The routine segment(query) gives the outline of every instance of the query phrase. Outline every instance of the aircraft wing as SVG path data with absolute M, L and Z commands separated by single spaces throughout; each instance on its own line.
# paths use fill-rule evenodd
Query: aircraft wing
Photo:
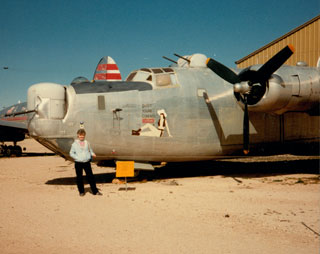
M 6 129 L 16 129 L 25 130 L 25 134 L 26 133 L 28 132 L 27 125 L 25 122 L 18 122 L 10 121 L 0 120 L 0 130 L 1 132 Z
M 0 142 L 17 142 L 21 141 L 25 139 L 25 134 L 29 133 L 28 132 L 27 126 L 26 122 L 18 122 L 10 121 L 0 120 Z

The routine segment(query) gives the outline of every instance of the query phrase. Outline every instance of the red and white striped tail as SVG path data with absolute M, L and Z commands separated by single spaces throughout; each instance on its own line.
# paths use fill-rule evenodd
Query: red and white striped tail
M 121 75 L 117 65 L 113 59 L 109 56 L 102 57 L 98 64 L 94 74 L 93 80 L 98 81 L 121 81 Z

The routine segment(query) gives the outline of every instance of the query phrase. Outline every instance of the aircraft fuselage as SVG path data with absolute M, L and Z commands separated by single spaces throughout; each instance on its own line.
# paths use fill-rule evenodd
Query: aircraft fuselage
M 235 97 L 232 85 L 220 78 L 207 68 L 163 68 L 160 73 L 157 69 L 142 69 L 126 82 L 86 82 L 76 85 L 66 86 L 50 83 L 40 83 L 28 88 L 28 111 L 36 108 L 37 112 L 29 117 L 29 133 L 38 141 L 63 157 L 69 158 L 69 150 L 79 128 L 86 128 L 87 138 L 97 156 L 97 161 L 112 160 L 131 160 L 145 162 L 160 162 L 209 160 L 219 157 L 241 153 L 243 141 L 243 107 Z M 251 150 L 258 146 L 263 148 L 267 144 L 319 143 L 319 116 L 305 112 L 304 102 L 316 101 L 311 105 L 316 105 L 319 98 L 319 73 L 317 69 L 302 71 L 295 67 L 283 67 L 275 74 L 282 77 L 283 86 L 293 94 L 286 94 L 290 101 L 284 102 L 273 112 L 259 112 L 256 105 L 249 105 L 250 125 L 250 144 Z M 309 86 L 307 99 L 299 101 L 301 112 L 280 112 L 284 105 L 290 107 L 293 101 L 303 97 L 304 86 Z

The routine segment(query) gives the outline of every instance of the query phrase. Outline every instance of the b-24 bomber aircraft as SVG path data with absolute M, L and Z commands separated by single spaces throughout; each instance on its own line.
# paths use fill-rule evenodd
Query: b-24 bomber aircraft
M 141 169 L 153 169 L 153 165 L 162 162 L 199 161 L 244 154 L 250 153 L 270 147 L 292 147 L 304 144 L 319 146 L 319 122 L 320 68 L 290 66 L 282 65 L 294 52 L 293 46 L 289 45 L 280 51 L 263 65 L 254 65 L 242 70 L 238 69 L 233 70 L 202 54 L 195 54 L 188 56 L 181 56 L 173 66 L 161 68 L 143 68 L 132 72 L 125 81 L 87 81 L 67 86 L 51 83 L 40 83 L 31 86 L 28 91 L 28 111 L 35 110 L 29 117 L 28 129 L 30 135 L 43 145 L 65 158 L 70 159 L 69 150 L 79 128 L 86 128 L 87 138 L 97 156 L 96 162 L 121 161 L 135 161 Z

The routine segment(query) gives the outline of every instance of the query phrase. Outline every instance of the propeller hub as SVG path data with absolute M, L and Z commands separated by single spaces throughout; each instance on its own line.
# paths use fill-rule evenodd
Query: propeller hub
M 250 91 L 250 87 L 248 83 L 249 82 L 243 82 L 239 83 L 236 83 L 234 86 L 234 92 L 243 94 L 251 92 Z

